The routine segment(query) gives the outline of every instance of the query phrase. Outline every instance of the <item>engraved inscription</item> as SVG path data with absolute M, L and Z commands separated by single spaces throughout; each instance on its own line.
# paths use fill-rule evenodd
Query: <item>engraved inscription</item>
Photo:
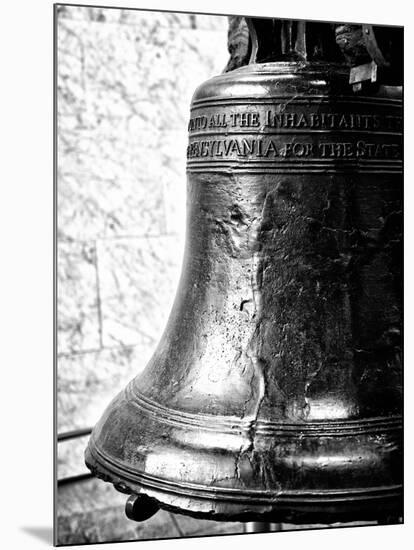
M 190 143 L 187 149 L 187 159 L 202 157 L 218 158 L 223 157 L 252 157 L 317 158 L 356 158 L 379 159 L 401 159 L 401 145 L 397 143 L 371 143 L 360 140 L 356 142 L 280 142 L 270 138 L 240 138 L 242 139 L 232 138 L 228 139 L 196 140 Z
M 283 104 L 278 104 L 270 108 L 255 104 L 235 105 L 218 108 L 213 107 L 195 108 L 189 122 L 189 144 L 187 150 L 187 157 L 190 162 L 205 162 L 222 159 L 229 161 L 236 161 L 262 158 L 281 162 L 285 159 L 316 160 L 330 160 L 334 159 L 355 160 L 398 161 L 402 159 L 402 148 L 400 135 L 402 127 L 402 117 L 384 110 L 375 113 L 359 112 L 347 112 L 347 109 L 363 110 L 366 106 L 362 104 L 356 107 L 343 105 L 344 112 L 339 112 L 338 108 L 334 108 L 332 113 L 327 110 L 333 107 L 328 104 L 320 105 L 310 105 L 308 109 L 293 110 L 294 102 Z
M 268 128 L 291 129 L 344 130 L 374 130 L 394 132 L 402 131 L 402 117 L 389 115 L 347 113 L 332 112 L 328 113 L 320 112 L 286 112 L 279 108 L 262 112 L 254 111 L 245 111 L 228 113 L 224 112 L 192 117 L 189 122 L 188 129 L 190 133 L 215 128 L 257 128 L 261 126 L 264 130 Z

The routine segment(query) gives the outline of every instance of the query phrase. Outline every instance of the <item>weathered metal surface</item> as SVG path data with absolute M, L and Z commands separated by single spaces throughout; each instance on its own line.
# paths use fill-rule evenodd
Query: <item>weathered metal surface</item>
M 349 70 L 331 63 L 286 61 L 250 65 L 214 78 L 198 88 L 193 98 L 189 125 L 187 241 L 182 275 L 171 317 L 156 352 L 143 373 L 112 401 L 94 431 L 85 457 L 88 465 L 96 474 L 128 493 L 144 492 L 167 510 L 219 520 L 265 521 L 301 523 L 363 520 L 401 514 L 401 217 L 402 211 L 401 98 L 386 87 L 368 95 L 353 95 L 348 83 Z

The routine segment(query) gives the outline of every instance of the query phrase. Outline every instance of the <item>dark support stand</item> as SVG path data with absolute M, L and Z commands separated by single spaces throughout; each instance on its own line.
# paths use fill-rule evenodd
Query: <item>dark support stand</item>
M 281 523 L 258 522 L 249 522 L 245 524 L 245 533 L 256 533 L 275 532 L 284 530 Z
M 388 515 L 380 518 L 377 520 L 378 525 L 392 525 L 404 523 L 402 517 L 392 515 Z
M 254 533 L 277 532 L 284 530 L 282 523 L 256 522 L 250 522 L 245 524 L 245 533 Z M 378 519 L 377 522 L 378 525 L 393 525 L 402 523 L 402 518 L 397 516 L 385 516 Z
M 143 522 L 155 515 L 160 509 L 156 500 L 144 494 L 134 494 L 129 497 L 125 506 L 125 512 L 127 517 L 132 520 L 138 522 Z M 258 521 L 254 522 L 246 522 L 244 529 L 245 533 L 257 533 L 276 532 L 283 531 L 283 524 L 279 523 L 263 522 Z M 385 516 L 379 517 L 377 521 L 378 525 L 390 525 L 402 523 L 402 517 L 396 516 L 389 515 Z

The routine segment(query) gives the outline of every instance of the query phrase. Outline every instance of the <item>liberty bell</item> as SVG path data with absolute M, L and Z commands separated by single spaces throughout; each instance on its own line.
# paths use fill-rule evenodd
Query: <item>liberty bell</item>
M 398 517 L 402 512 L 402 423 L 401 352 L 402 102 L 400 85 L 381 85 L 375 71 L 387 70 L 387 60 L 382 64 L 367 54 L 379 47 L 370 34 L 360 69 L 351 71 L 337 41 L 334 24 L 272 19 L 249 19 L 251 63 L 208 80 L 197 89 L 192 99 L 187 154 L 188 191 L 186 248 L 180 283 L 166 329 L 149 364 L 110 404 L 91 434 L 85 461 L 94 474 L 130 495 L 126 514 L 139 521 L 161 508 L 195 517 L 215 520 L 327 523 Z M 358 71 L 371 76 L 358 81 Z

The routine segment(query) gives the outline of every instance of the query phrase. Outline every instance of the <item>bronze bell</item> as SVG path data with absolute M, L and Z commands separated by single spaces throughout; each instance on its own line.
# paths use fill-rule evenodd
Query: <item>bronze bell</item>
M 370 84 L 355 93 L 349 83 L 349 70 L 337 45 L 332 24 L 253 19 L 249 21 L 252 44 L 251 64 L 211 79 L 199 87 L 193 96 L 189 126 L 187 237 L 183 270 L 173 309 L 161 340 L 146 369 L 115 397 L 94 429 L 86 453 L 86 463 L 93 472 L 125 493 L 144 495 L 145 506 L 162 508 L 206 519 L 305 523 L 365 520 L 401 515 L 402 471 L 401 315 L 402 101 L 399 87 Z

